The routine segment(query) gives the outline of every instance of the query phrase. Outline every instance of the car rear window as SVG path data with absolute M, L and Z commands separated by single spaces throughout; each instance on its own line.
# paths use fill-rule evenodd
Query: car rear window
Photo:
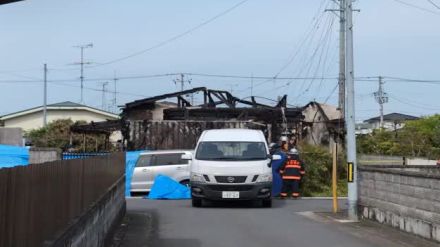
M 153 156 L 151 155 L 143 155 L 141 156 L 140 156 L 136 164 L 136 167 L 144 167 L 151 166 L 152 164 Z
M 175 153 L 171 154 L 161 154 L 155 155 L 155 158 L 153 162 L 152 161 L 152 166 L 158 166 L 171 165 L 188 164 L 188 160 L 182 160 L 181 157 L 184 153 Z

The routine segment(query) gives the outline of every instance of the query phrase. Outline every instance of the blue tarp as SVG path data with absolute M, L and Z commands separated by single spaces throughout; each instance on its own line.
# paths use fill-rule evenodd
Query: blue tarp
M 5 145 L 0 145 L 0 168 L 6 168 L 23 165 L 28 165 L 29 161 L 29 149 L 25 147 L 21 147 Z
M 191 197 L 190 189 L 169 177 L 162 175 L 158 175 L 155 179 L 154 183 L 151 189 L 149 194 L 148 199 L 190 199 Z
M 272 194 L 273 196 L 277 196 L 281 193 L 282 185 L 282 180 L 281 176 L 278 172 L 278 170 L 280 167 L 285 161 L 287 157 L 285 153 L 281 151 L 278 151 L 274 154 L 279 155 L 283 158 L 280 160 L 274 160 L 272 163 L 273 182 L 272 189 Z
M 143 152 L 147 151 L 145 150 L 143 151 L 134 151 L 126 152 L 126 189 L 125 194 L 126 196 L 130 196 L 131 185 L 131 181 L 133 173 L 135 166 L 140 154 Z

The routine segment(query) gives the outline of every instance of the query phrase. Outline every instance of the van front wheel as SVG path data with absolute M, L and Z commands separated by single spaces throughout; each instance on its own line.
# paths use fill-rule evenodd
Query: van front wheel
M 195 207 L 201 207 L 202 205 L 202 199 L 192 198 L 192 206 Z

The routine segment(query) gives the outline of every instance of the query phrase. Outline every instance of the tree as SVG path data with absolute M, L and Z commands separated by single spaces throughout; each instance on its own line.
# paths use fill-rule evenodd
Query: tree
M 50 123 L 45 127 L 40 128 L 32 130 L 26 133 L 26 138 L 30 140 L 33 146 L 38 147 L 42 147 L 59 148 L 65 151 L 69 149 L 76 151 L 84 151 L 84 143 L 86 152 L 100 151 L 105 150 L 105 136 L 95 136 L 97 135 L 89 136 L 85 136 L 85 144 L 84 141 L 84 136 L 79 134 L 71 134 L 70 127 L 75 124 L 71 119 L 59 119 L 61 120 L 56 120 Z M 80 121 L 79 120 L 78 124 L 85 123 Z M 72 145 L 70 145 L 71 137 L 72 139 Z
M 357 136 L 358 151 L 359 153 L 384 155 L 394 155 L 418 157 L 425 157 L 433 159 L 438 159 L 440 156 L 440 115 L 433 115 L 435 116 L 426 117 L 416 120 L 406 122 L 404 127 L 396 132 L 398 134 L 383 130 L 375 130 L 371 135 Z

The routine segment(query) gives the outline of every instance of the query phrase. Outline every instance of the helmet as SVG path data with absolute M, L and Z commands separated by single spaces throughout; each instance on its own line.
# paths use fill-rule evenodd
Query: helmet
M 288 153 L 292 155 L 299 155 L 299 153 L 297 149 L 293 148 L 288 151 Z
M 281 142 L 287 142 L 288 141 L 288 137 L 286 136 L 281 136 L 280 139 Z
M 276 149 L 280 148 L 280 145 L 276 143 L 270 143 L 269 146 L 270 149 Z

